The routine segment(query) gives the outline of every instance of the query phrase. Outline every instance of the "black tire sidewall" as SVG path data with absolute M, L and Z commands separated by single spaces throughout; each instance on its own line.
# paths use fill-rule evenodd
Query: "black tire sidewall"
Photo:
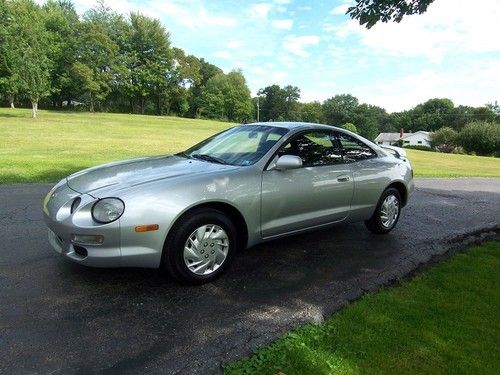
M 177 222 L 171 230 L 171 232 L 167 238 L 163 252 L 163 262 L 169 273 L 182 283 L 189 284 L 200 284 L 214 280 L 222 274 L 229 266 L 236 253 L 238 247 L 237 234 L 236 228 L 229 218 L 220 211 L 212 209 L 202 209 L 191 212 Z M 200 226 L 210 224 L 214 224 L 219 226 L 227 233 L 229 240 L 229 248 L 227 257 L 221 266 L 215 271 L 208 275 L 196 275 L 190 271 L 184 261 L 183 253 L 185 244 L 189 235 Z
M 387 188 L 382 194 L 380 198 L 375 211 L 368 224 L 372 226 L 371 230 L 377 233 L 382 234 L 387 233 L 394 229 L 398 222 L 401 215 L 401 196 L 398 190 L 394 188 Z M 380 212 L 381 214 L 381 208 L 384 201 L 389 195 L 394 195 L 398 201 L 399 207 L 399 211 L 396 220 L 390 228 L 385 227 L 382 223 L 381 217 Z

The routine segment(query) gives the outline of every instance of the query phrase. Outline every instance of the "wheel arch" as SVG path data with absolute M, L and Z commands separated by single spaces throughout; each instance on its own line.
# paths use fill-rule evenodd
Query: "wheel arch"
M 178 216 L 170 227 L 169 232 L 166 237 L 165 242 L 167 242 L 173 228 L 183 219 L 195 211 L 203 209 L 214 209 L 228 216 L 235 226 L 237 231 L 239 243 L 239 247 L 246 247 L 248 243 L 248 227 L 245 218 L 237 208 L 228 203 L 220 201 L 210 201 L 197 204 L 188 208 Z
M 395 181 L 388 185 L 384 191 L 389 188 L 395 188 L 400 194 L 402 200 L 402 204 L 403 208 L 407 203 L 408 199 L 408 192 L 406 186 L 403 182 L 399 181 Z

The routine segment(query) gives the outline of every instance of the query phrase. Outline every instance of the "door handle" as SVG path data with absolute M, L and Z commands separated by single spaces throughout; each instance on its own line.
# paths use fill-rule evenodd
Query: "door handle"
M 346 175 L 341 175 L 343 176 L 339 176 L 337 179 L 338 182 L 346 182 L 350 180 L 350 177 Z

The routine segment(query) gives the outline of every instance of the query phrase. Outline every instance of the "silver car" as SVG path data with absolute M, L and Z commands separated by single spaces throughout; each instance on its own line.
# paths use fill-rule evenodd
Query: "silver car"
M 269 240 L 338 223 L 364 221 L 369 230 L 377 234 L 387 233 L 394 228 L 414 188 L 412 168 L 407 161 L 387 152 L 364 138 L 342 129 L 325 125 L 302 123 L 257 123 L 237 126 L 215 135 L 185 151 L 174 155 L 132 159 L 90 168 L 76 173 L 58 182 L 47 195 L 43 203 L 44 218 L 49 229 L 49 241 L 55 250 L 71 260 L 84 265 L 99 267 L 135 267 L 164 268 L 179 281 L 193 284 L 211 281 L 226 270 L 238 250 Z

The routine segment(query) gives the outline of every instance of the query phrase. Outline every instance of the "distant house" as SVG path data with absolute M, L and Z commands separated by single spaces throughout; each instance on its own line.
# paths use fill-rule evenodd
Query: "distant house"
M 424 146 L 431 147 L 430 138 L 431 133 L 424 131 L 418 131 L 414 133 L 405 133 L 402 128 L 399 133 L 380 133 L 375 139 L 375 143 L 382 145 L 397 145 L 398 141 L 401 140 L 403 146 Z

